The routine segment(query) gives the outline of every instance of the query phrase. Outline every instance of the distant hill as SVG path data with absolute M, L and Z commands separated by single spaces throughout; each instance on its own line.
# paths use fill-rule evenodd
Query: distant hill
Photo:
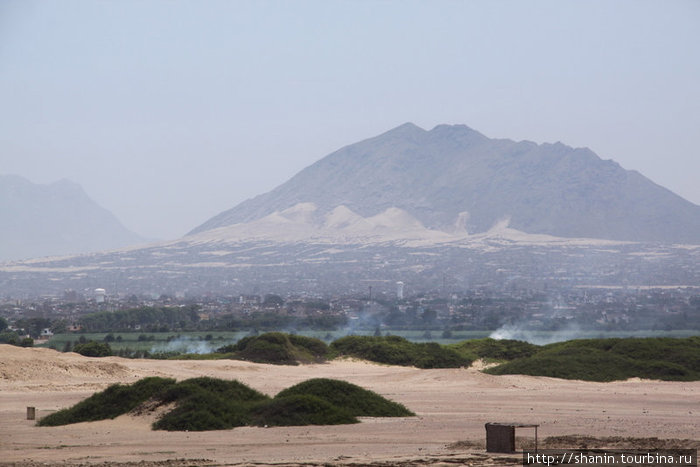
M 608 286 L 634 287 L 661 286 L 686 287 L 700 284 L 700 207 L 611 161 L 604 161 L 587 149 L 575 149 L 562 145 L 490 139 L 464 126 L 438 126 L 429 132 L 408 123 L 379 136 L 342 148 L 305 169 L 275 189 L 219 214 L 183 238 L 132 248 L 70 257 L 32 260 L 0 265 L 0 284 L 4 293 L 24 295 L 109 286 L 135 293 L 238 294 L 262 288 L 279 293 L 364 293 L 369 283 L 377 293 L 394 294 L 396 280 L 420 292 L 453 287 L 457 290 L 478 287 L 515 287 L 538 290 L 543 287 Z M 16 257 L 55 253 L 51 251 L 16 253 L 25 245 L 45 246 L 42 239 L 61 239 L 77 252 L 110 247 L 90 243 L 121 231 L 113 217 L 90 202 L 79 187 L 66 182 L 39 188 L 22 180 L 9 195 L 7 178 L 3 178 L 1 215 L 14 223 L 2 232 L 3 253 Z M 109 218 L 98 217 L 87 204 Z
M 324 224 L 337 213 L 337 207 L 365 218 L 401 210 L 427 228 L 448 232 L 483 233 L 498 225 L 533 234 L 635 241 L 653 241 L 700 244 L 700 207 L 661 187 L 637 172 L 624 169 L 614 162 L 602 160 L 588 148 L 572 148 L 560 143 L 539 145 L 532 142 L 489 138 L 463 125 L 440 125 L 429 131 L 407 123 L 381 135 L 347 146 L 323 158 L 273 190 L 242 203 L 214 217 L 189 233 L 194 234 L 231 225 L 252 222 L 299 205 L 315 205 L 310 222 Z
M 114 215 L 91 200 L 78 184 L 65 180 L 46 185 L 35 184 L 19 176 L 11 175 L 0 175 L 0 222 L 2 226 L 0 230 L 0 261 L 14 260 L 52 255 L 74 254 L 122 247 L 143 242 L 143 238 L 125 228 Z

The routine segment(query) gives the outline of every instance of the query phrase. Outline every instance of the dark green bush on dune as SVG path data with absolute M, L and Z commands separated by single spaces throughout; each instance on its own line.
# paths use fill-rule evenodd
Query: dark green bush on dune
M 293 334 L 289 334 L 288 337 L 292 345 L 298 349 L 302 349 L 310 355 L 315 360 L 322 360 L 327 357 L 329 350 L 328 345 L 320 339 L 299 335 Z
M 277 397 L 268 403 L 258 405 L 252 408 L 251 413 L 255 425 L 262 426 L 290 426 L 313 425 L 330 425 L 358 423 L 357 419 L 347 411 L 316 396 L 303 394 L 298 394 L 285 397 Z
M 537 345 L 522 341 L 505 339 L 499 340 L 489 338 L 466 340 L 449 346 L 462 355 L 494 360 L 509 361 L 518 358 L 528 357 L 533 355 L 541 348 Z
M 241 339 L 236 345 L 237 352 L 236 358 L 262 363 L 289 364 L 298 364 L 294 354 L 294 349 L 286 334 L 274 332 L 272 333 L 266 333 L 259 336 L 252 336 Z
M 157 397 L 162 403 L 177 402 L 176 408 L 166 414 L 153 424 L 154 429 L 161 429 L 171 431 L 195 431 L 227 429 L 251 424 L 250 408 L 257 403 L 269 401 L 269 397 L 239 382 L 206 377 L 199 377 L 183 381 L 169 388 Z
M 302 363 L 320 362 L 325 360 L 328 352 L 328 347 L 323 341 L 313 338 L 277 332 L 271 332 L 256 336 L 244 337 L 235 344 L 223 347 L 217 350 L 223 353 L 232 353 L 233 358 L 260 363 L 295 365 Z
M 353 416 L 392 417 L 398 417 L 413 416 L 414 414 L 401 404 L 388 400 L 376 393 L 344 381 L 320 378 L 305 381 L 280 392 L 275 399 L 299 395 L 312 395 L 344 409 Z
M 314 380 L 290 388 L 273 399 L 237 381 L 229 381 L 206 377 L 188 379 L 178 383 L 171 379 L 157 378 L 146 378 L 128 386 L 114 385 L 69 408 L 45 417 L 38 422 L 39 426 L 52 426 L 113 418 L 128 412 L 148 401 L 146 405 L 152 408 L 166 404 L 175 404 L 173 408 L 163 415 L 153 424 L 153 428 L 172 431 L 199 431 L 228 429 L 241 426 L 269 426 L 324 425 L 357 423 L 356 415 L 387 416 L 404 416 L 413 415 L 406 408 L 352 384 L 331 380 Z
M 543 346 L 532 356 L 516 359 L 485 371 L 492 374 L 519 374 L 594 381 L 607 381 L 622 380 L 634 377 L 663 380 L 686 381 L 700 380 L 700 336 L 681 339 L 671 338 L 630 338 L 586 339 L 561 342 Z
M 265 400 L 269 399 L 269 397 L 235 380 L 226 380 L 209 377 L 198 377 L 182 381 L 168 388 L 159 395 L 158 399 L 165 403 L 175 401 L 182 400 L 193 395 L 200 394 L 209 395 L 213 394 L 231 400 L 235 400 L 247 402 Z
M 155 377 L 149 377 L 141 380 L 131 385 L 123 385 L 117 384 L 110 386 L 105 390 L 95 394 L 72 407 L 58 411 L 39 420 L 38 425 L 43 426 L 55 426 L 90 421 L 102 420 L 116 417 L 132 410 L 140 404 L 176 384 L 174 379 Z
M 165 414 L 153 424 L 153 428 L 171 431 L 202 431 L 226 429 L 242 426 L 250 425 L 252 420 L 250 413 L 251 407 L 257 403 L 269 400 L 269 398 L 260 401 L 229 399 L 219 394 L 201 390 L 197 390 L 185 396 L 179 401 L 174 409 Z
M 398 336 L 348 336 L 334 341 L 330 347 L 332 352 L 338 356 L 348 356 L 386 364 L 408 366 L 415 366 L 419 368 L 457 368 L 470 365 L 473 360 L 437 343 L 414 343 Z
M 87 343 L 76 344 L 73 351 L 80 354 L 84 356 L 93 357 L 104 357 L 112 355 L 112 351 L 110 346 L 107 343 L 92 341 L 85 342 Z

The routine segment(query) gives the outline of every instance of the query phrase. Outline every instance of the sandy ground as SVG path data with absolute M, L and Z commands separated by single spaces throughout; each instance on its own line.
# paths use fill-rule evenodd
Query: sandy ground
M 655 438 L 692 440 L 695 448 L 700 437 L 700 382 L 685 383 L 637 380 L 609 383 L 596 383 L 524 376 L 490 376 L 473 369 L 424 370 L 351 361 L 299 366 L 274 366 L 227 360 L 193 361 L 128 360 L 115 357 L 96 359 L 44 349 L 24 349 L 0 344 L 0 465 L 295 465 L 345 464 L 350 465 L 515 465 L 521 461 L 517 456 L 485 455 L 483 448 L 486 422 L 511 422 L 539 424 L 539 438 L 567 435 L 585 435 L 592 437 Z M 418 416 L 409 418 L 368 418 L 356 425 L 264 428 L 237 428 L 232 430 L 205 432 L 165 432 L 150 430 L 152 419 L 127 415 L 110 420 L 57 427 L 38 427 L 26 418 L 26 407 L 35 406 L 38 418 L 70 405 L 113 383 L 130 383 L 146 376 L 166 376 L 181 379 L 202 375 L 238 380 L 270 395 L 308 378 L 323 377 L 345 380 L 375 391 L 412 409 Z M 532 437 L 533 429 L 519 429 L 517 436 Z

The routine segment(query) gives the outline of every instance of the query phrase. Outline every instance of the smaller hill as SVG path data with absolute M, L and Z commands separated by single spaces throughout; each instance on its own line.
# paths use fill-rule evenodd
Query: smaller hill
M 334 341 L 330 347 L 332 353 L 336 356 L 348 356 L 386 364 L 406 366 L 413 366 L 426 369 L 431 368 L 451 368 L 468 367 L 475 360 L 459 353 L 454 350 L 435 343 L 413 343 L 404 338 L 397 336 L 348 336 Z
M 388 417 L 402 417 L 416 415 L 402 405 L 388 400 L 376 393 L 344 381 L 322 378 L 316 378 L 295 385 L 280 392 L 275 398 L 284 398 L 301 395 L 311 395 L 324 400 L 331 404 L 341 407 L 353 416 Z
M 520 374 L 568 379 L 576 379 L 602 382 L 628 379 L 633 377 L 672 381 L 693 381 L 700 380 L 700 336 L 685 338 L 631 338 L 585 339 L 555 343 L 543 346 L 534 354 L 514 360 L 484 371 L 494 375 L 511 374 Z
M 78 184 L 65 180 L 46 185 L 35 184 L 20 176 L 0 174 L 0 221 L 4 227 L 0 231 L 0 261 L 16 260 L 55 255 L 75 254 L 112 249 L 143 243 L 145 239 L 130 231 L 110 212 L 93 201 Z
M 169 388 L 155 398 L 162 404 L 176 402 L 174 409 L 166 413 L 153 424 L 153 428 L 171 431 L 201 431 L 225 429 L 254 424 L 251 410 L 254 405 L 271 401 L 269 397 L 237 381 L 230 381 L 206 377 L 200 377 L 183 381 Z
M 143 378 L 132 385 L 124 385 L 118 384 L 112 385 L 103 391 L 95 394 L 80 402 L 72 407 L 60 410 L 43 418 L 38 422 L 38 426 L 57 426 L 83 422 L 110 419 L 131 411 L 144 402 L 158 395 L 164 390 L 172 387 L 175 383 L 174 379 L 155 377 Z
M 138 414 L 147 413 L 161 407 L 168 410 L 151 426 L 156 430 L 179 431 L 201 431 L 229 429 L 241 426 L 277 426 L 328 425 L 358 423 L 356 416 L 365 415 L 394 417 L 414 415 L 403 406 L 388 400 L 375 393 L 345 382 L 332 380 L 311 380 L 283 391 L 273 399 L 239 382 L 205 377 L 194 378 L 178 382 L 171 379 L 152 377 L 143 379 L 131 385 L 113 385 L 69 408 L 64 409 L 39 420 L 38 426 L 55 426 L 113 418 L 127 413 Z
M 217 349 L 221 353 L 232 353 L 232 358 L 259 363 L 294 365 L 301 363 L 325 362 L 328 352 L 328 346 L 322 341 L 318 339 L 302 336 L 277 332 L 271 332 L 256 336 L 251 336 L 243 338 L 235 344 Z
M 251 413 L 254 425 L 263 426 L 291 426 L 351 424 L 359 422 L 356 418 L 343 408 L 335 405 L 323 399 L 312 395 L 298 394 L 285 397 L 276 398 L 269 402 L 252 408 Z

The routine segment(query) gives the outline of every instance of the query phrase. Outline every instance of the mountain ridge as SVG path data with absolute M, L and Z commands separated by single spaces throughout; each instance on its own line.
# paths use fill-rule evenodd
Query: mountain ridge
M 3 228 L 0 232 L 0 261 L 14 260 L 37 257 L 81 253 L 123 247 L 134 244 L 144 242 L 143 238 L 127 229 L 113 214 L 93 201 L 77 183 L 64 179 L 48 184 L 35 184 L 20 175 L 0 175 L 0 219 L 3 219 Z
M 538 144 L 528 141 L 489 138 L 465 125 L 438 125 L 428 131 L 409 122 L 379 135 L 343 147 L 307 167 L 271 191 L 243 202 L 217 215 L 191 231 L 188 235 L 228 225 L 250 222 L 301 203 L 315 203 L 321 216 L 341 204 L 363 217 L 370 217 L 393 207 L 405 210 L 430 229 L 449 230 L 460 220 L 470 234 L 483 233 L 505 218 L 511 218 L 511 227 L 527 233 L 579 238 L 583 237 L 630 241 L 650 241 L 700 243 L 700 208 L 648 179 L 638 172 L 626 170 L 612 160 L 602 160 L 589 148 L 572 148 L 560 142 Z

